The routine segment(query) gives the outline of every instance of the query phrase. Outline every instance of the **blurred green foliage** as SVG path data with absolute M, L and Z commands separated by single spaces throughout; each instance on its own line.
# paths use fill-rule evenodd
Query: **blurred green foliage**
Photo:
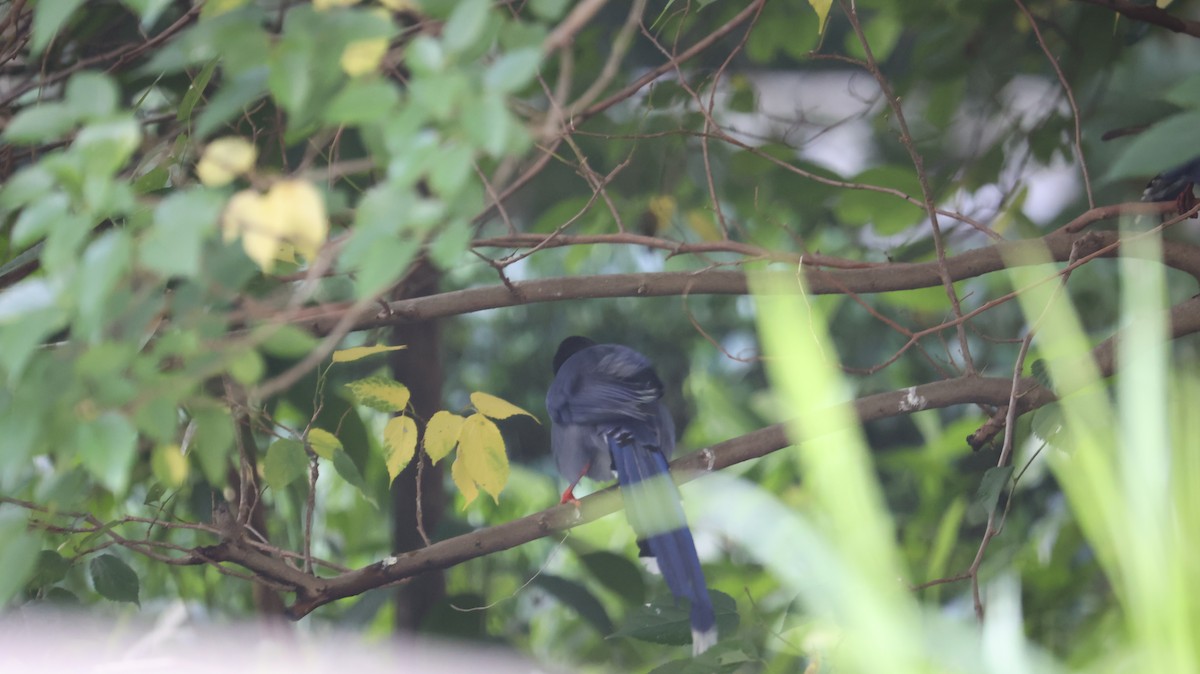
M 544 46 L 580 3 L 466 1 L 286 3 L 234 0 L 221 2 L 0 2 L 5 47 L 0 202 L 0 602 L 10 606 L 71 605 L 98 612 L 154 611 L 180 600 L 196 615 L 246 616 L 261 609 L 248 584 L 211 565 L 173 566 L 164 559 L 216 541 L 213 506 L 236 501 L 248 461 L 266 514 L 264 536 L 301 566 L 312 504 L 311 556 L 358 569 L 390 554 L 386 503 L 404 445 L 388 432 L 390 406 L 375 410 L 345 386 L 385 375 L 381 359 L 310 368 L 273 395 L 259 395 L 319 347 L 333 326 L 302 318 L 315 305 L 372 313 L 375 299 L 428 262 L 445 292 L 534 279 L 636 272 L 699 272 L 749 261 L 731 242 L 791 259 L 816 254 L 886 271 L 938 259 L 922 195 L 1011 239 L 1036 239 L 1089 208 L 1073 167 L 1085 156 L 1097 204 L 1134 200 L 1147 177 L 1200 152 L 1200 39 L 1142 25 L 1082 2 L 1027 3 L 1079 106 L 1082 143 L 1056 74 L 1019 7 L 1005 0 L 929 3 L 871 0 L 854 5 L 879 70 L 892 86 L 925 169 L 922 182 L 842 4 L 823 23 L 806 1 L 771 2 L 701 53 L 609 104 L 630 83 L 743 14 L 748 2 L 652 0 L 633 24 L 626 3 L 607 3 L 557 51 Z M 554 344 L 571 333 L 634 345 L 655 360 L 685 453 L 799 416 L 792 447 L 682 487 L 722 623 L 722 643 L 697 661 L 683 658 L 679 610 L 637 563 L 634 535 L 619 516 L 449 568 L 444 599 L 425 617 L 421 633 L 506 644 L 550 665 L 595 671 L 1033 671 L 1197 668 L 1196 493 L 1196 340 L 1167 341 L 1160 311 L 1195 294 L 1195 278 L 1104 258 L 1077 269 L 1057 298 L 1029 293 L 971 318 L 962 338 L 980 375 L 1010 379 L 1026 329 L 1038 328 L 1023 371 L 1040 362 L 1056 391 L 1084 391 L 1017 420 L 1004 467 L 1000 436 L 976 453 L 965 442 L 996 410 L 968 403 L 820 430 L 832 403 L 955 377 L 966 365 L 944 287 L 850 296 L 695 295 L 530 303 L 443 319 L 438 343 L 446 365 L 444 410 L 465 416 L 482 390 L 542 417 Z M 516 519 L 554 504 L 560 485 L 548 458 L 548 429 L 525 415 L 491 416 L 507 450 L 508 481 L 495 501 L 452 490 L 435 541 Z M 312 186 L 328 214 L 329 238 L 319 254 L 282 250 L 268 270 L 247 256 L 246 228 L 227 238 L 228 201 L 241 190 L 259 194 L 286 177 Z M 305 622 L 386 635 L 394 611 L 383 589 L 321 607 Z M 258 158 L 225 186 L 200 181 L 194 168 L 214 139 L 249 140 Z M 964 312 L 1049 275 L 1046 267 L 957 281 Z M 1143 327 L 1120 345 L 1125 370 L 1112 382 L 1077 367 L 1078 357 L 1124 324 Z M 510 265 L 502 258 L 528 250 L 474 241 L 557 232 L 610 237 L 604 244 L 547 246 Z M 947 255 L 991 243 L 969 223 L 940 217 Z M 549 162 L 493 212 L 492 201 L 549 151 Z M 384 344 L 384 329 L 359 330 L 328 347 Z M 987 617 L 978 623 L 972 579 L 915 587 L 973 569 Z M 713 246 L 692 256 L 621 239 Z M 1149 124 L 1145 134 L 1103 143 L 1106 130 Z M 914 343 L 882 319 L 929 335 Z

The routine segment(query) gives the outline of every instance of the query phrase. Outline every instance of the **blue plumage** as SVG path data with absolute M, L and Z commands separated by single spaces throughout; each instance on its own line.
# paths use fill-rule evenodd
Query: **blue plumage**
M 1176 200 L 1186 190 L 1191 190 L 1192 186 L 1200 184 L 1200 156 L 1185 163 L 1163 172 L 1151 179 L 1144 191 L 1142 201 L 1151 202 Z
M 570 337 L 562 342 L 554 359 L 555 377 L 547 394 L 546 405 L 552 421 L 552 448 L 559 472 L 572 483 L 563 496 L 564 502 L 573 498 L 572 489 L 583 476 L 603 481 L 616 472 L 630 525 L 655 558 L 673 596 L 690 600 L 694 653 L 701 653 L 716 641 L 715 617 L 693 540 L 681 506 L 679 493 L 667 470 L 675 439 L 673 420 L 662 400 L 663 386 L 647 357 L 622 345 L 596 343 L 584 337 Z

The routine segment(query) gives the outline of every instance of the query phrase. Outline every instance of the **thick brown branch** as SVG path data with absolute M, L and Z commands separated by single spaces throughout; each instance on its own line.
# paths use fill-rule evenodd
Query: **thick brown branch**
M 351 596 L 431 570 L 447 568 L 471 559 L 508 549 L 598 519 L 621 508 L 619 493 L 611 488 L 580 500 L 578 508 L 572 504 L 559 505 L 520 519 L 439 542 L 425 548 L 385 559 L 349 573 L 326 579 L 309 579 L 296 583 L 297 597 L 290 610 L 290 616 L 298 619 L 327 603 Z M 866 421 L 931 409 L 969 403 L 999 405 L 1009 400 L 1012 382 L 1009 378 L 964 377 L 863 397 L 854 403 L 859 420 Z M 687 482 L 702 474 L 766 455 L 790 445 L 783 424 L 776 424 L 677 459 L 671 466 L 678 482 Z M 1030 378 L 1021 382 L 1021 400 L 1032 406 L 1044 404 L 1054 397 Z M 244 558 L 240 548 L 229 548 L 239 556 L 228 560 L 259 570 L 249 565 L 263 560 Z
M 594 298 L 720 294 L 746 294 L 748 290 L 744 272 L 710 269 L 693 272 L 671 272 L 555 278 L 459 290 L 389 303 L 390 312 L 367 317 L 357 323 L 355 329 L 362 329 L 469 313 L 489 309 L 535 303 Z M 938 262 L 885 264 L 861 269 L 806 269 L 809 291 L 815 294 L 864 294 L 909 290 L 942 285 Z M 1072 247 L 1085 238 L 1088 245 L 1100 248 L 1119 242 L 1119 233 L 1112 231 L 1081 232 L 1064 227 L 1038 240 L 1003 242 L 946 258 L 944 268 L 952 280 L 960 281 L 999 271 L 1005 267 L 1005 260 L 1021 260 L 1023 252 L 1044 245 L 1056 261 L 1070 260 Z M 1200 246 L 1174 241 L 1164 241 L 1164 264 L 1200 279 Z M 346 304 L 317 306 L 296 313 L 292 321 L 324 334 L 334 327 L 346 311 Z M 1116 256 L 1115 247 L 1104 256 Z M 1160 208 L 1157 203 L 1145 207 Z
M 1200 22 L 1183 19 L 1153 4 L 1141 4 L 1128 0 L 1080 0 L 1085 2 L 1110 9 L 1132 19 L 1165 28 L 1174 32 L 1200 37 Z

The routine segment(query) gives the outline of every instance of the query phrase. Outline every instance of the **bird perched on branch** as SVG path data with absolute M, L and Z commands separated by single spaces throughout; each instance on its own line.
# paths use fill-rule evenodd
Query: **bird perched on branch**
M 1193 191 L 1193 186 L 1200 183 L 1200 155 L 1187 162 L 1159 174 L 1150 180 L 1145 189 L 1141 201 L 1152 202 L 1177 200 L 1181 214 L 1191 209 L 1195 202 Z
M 599 344 L 583 336 L 570 336 L 561 343 L 553 359 L 554 379 L 547 394 L 546 405 L 552 421 L 551 440 L 558 471 L 571 483 L 563 495 L 562 502 L 574 501 L 573 490 L 583 476 L 604 481 L 616 473 L 628 520 L 639 538 L 639 547 L 653 556 L 673 596 L 689 601 L 694 655 L 701 653 L 718 640 L 714 611 L 692 537 L 685 518 L 678 491 L 667 469 L 675 441 L 673 420 L 661 399 L 665 388 L 647 358 L 633 349 L 617 344 Z

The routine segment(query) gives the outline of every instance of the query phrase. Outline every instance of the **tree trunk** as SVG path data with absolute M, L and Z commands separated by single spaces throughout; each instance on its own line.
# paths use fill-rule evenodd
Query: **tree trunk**
M 439 327 L 437 321 L 399 324 L 393 331 L 391 343 L 407 345 L 407 349 L 391 352 L 391 365 L 394 378 L 408 387 L 411 393 L 411 404 L 417 419 L 419 434 L 423 437 L 426 422 L 441 407 L 442 389 L 442 372 L 439 344 Z M 426 533 L 432 537 L 445 505 L 442 467 L 431 465 L 420 449 L 417 457 L 397 478 L 391 487 L 393 524 L 393 551 L 400 553 L 420 548 L 426 544 L 417 526 L 419 512 Z M 429 610 L 446 594 L 444 576 L 441 570 L 420 575 L 398 588 L 396 596 L 396 630 L 416 631 Z M 394 299 L 404 299 L 436 293 L 440 274 L 426 261 L 420 261 L 394 295 Z M 419 472 L 421 476 L 420 491 L 416 486 Z

